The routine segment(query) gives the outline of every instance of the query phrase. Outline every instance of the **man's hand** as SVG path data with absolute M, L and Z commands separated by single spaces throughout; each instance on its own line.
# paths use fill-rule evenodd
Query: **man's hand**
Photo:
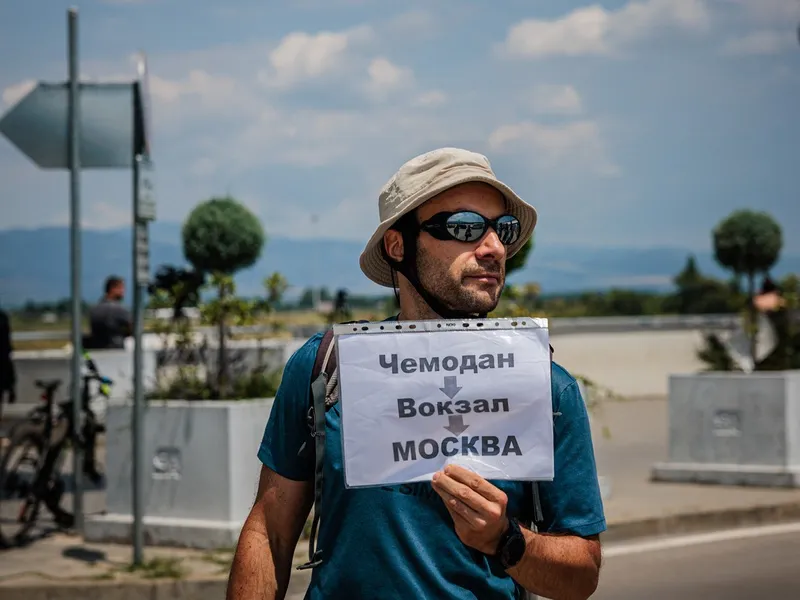
M 453 519 L 456 533 L 461 541 L 468 546 L 489 555 L 495 554 L 501 537 L 508 527 L 508 521 L 506 515 L 507 497 L 505 493 L 472 471 L 457 465 L 448 465 L 444 470 L 433 475 L 432 484 L 435 491 L 440 495 Z

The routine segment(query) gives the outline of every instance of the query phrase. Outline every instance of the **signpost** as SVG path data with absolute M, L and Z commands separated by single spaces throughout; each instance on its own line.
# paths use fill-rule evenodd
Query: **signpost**
M 140 564 L 143 560 L 144 466 L 145 462 L 142 427 L 144 406 L 142 372 L 143 356 L 142 348 L 144 299 L 145 289 L 150 280 L 149 237 L 148 223 L 155 219 L 156 208 L 153 193 L 152 166 L 150 162 L 149 121 L 147 90 L 147 68 L 144 56 L 140 56 L 138 66 L 138 86 L 134 100 L 142 117 L 142 137 L 137 145 L 138 151 L 133 160 L 133 230 L 134 248 L 133 257 L 134 291 L 133 302 L 134 336 L 137 341 L 134 350 L 134 357 L 133 455 L 133 528 L 134 564 Z
M 149 99 L 144 61 L 140 63 L 139 78 L 129 83 L 79 83 L 77 8 L 68 10 L 68 54 L 69 78 L 66 83 L 39 83 L 0 119 L 0 132 L 40 168 L 70 171 L 70 255 L 72 310 L 72 342 L 71 385 L 76 431 L 81 431 L 81 365 L 82 349 L 80 209 L 80 174 L 82 170 L 94 168 L 133 168 L 134 232 L 133 240 L 134 288 L 134 375 L 135 405 L 133 413 L 134 457 L 133 477 L 134 497 L 134 564 L 142 563 L 142 487 L 143 459 L 141 455 L 142 365 L 142 296 L 149 277 L 148 238 L 147 223 L 155 218 L 150 161 Z M 73 447 L 75 487 L 73 495 L 76 529 L 83 534 L 83 517 L 82 453 L 79 447 Z
M 430 480 L 434 472 L 453 462 L 466 466 L 489 480 L 552 480 L 554 474 L 553 421 L 549 336 L 546 319 L 498 319 L 492 320 L 393 322 L 335 325 L 338 361 L 345 479 L 346 487 L 378 486 Z
M 77 47 L 77 13 L 75 9 L 69 9 L 68 16 L 69 94 L 68 98 L 69 124 L 69 148 L 67 152 L 70 172 L 70 213 L 71 217 L 70 238 L 70 254 L 73 267 L 71 274 L 71 333 L 72 343 L 70 395 L 72 399 L 73 422 L 76 433 L 83 430 L 81 394 L 82 322 L 81 259 L 80 220 L 80 172 L 81 166 L 80 147 L 81 131 L 80 127 L 79 74 Z M 83 531 L 84 518 L 83 511 L 83 453 L 78 443 L 74 443 L 72 447 L 73 453 L 73 472 L 74 482 L 73 509 L 76 527 L 79 532 Z

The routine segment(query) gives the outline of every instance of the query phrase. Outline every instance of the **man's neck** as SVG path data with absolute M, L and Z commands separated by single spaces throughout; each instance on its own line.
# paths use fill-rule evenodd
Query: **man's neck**
M 403 306 L 401 302 L 401 308 L 398 316 L 398 320 L 403 321 L 411 321 L 432 320 L 441 319 L 440 315 L 436 313 L 426 304 L 419 306 L 412 304 Z

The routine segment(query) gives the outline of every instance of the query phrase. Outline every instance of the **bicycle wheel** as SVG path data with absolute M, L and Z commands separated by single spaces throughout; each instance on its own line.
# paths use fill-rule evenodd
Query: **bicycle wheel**
M 0 465 L 0 544 L 6 548 L 23 545 L 29 542 L 35 525 L 40 525 L 42 535 L 48 530 L 72 527 L 74 520 L 73 515 L 59 507 L 66 487 L 61 472 L 64 459 L 63 446 L 60 442 L 46 445 L 42 429 L 38 424 L 24 423 L 17 431 Z M 40 518 L 40 508 L 43 503 L 54 517 L 52 524 Z
M 26 423 L 20 423 L 14 430 L 0 464 L 0 545 L 6 548 L 24 543 L 31 528 L 37 520 L 41 500 L 36 492 L 36 481 L 44 461 L 43 451 L 44 439 L 40 429 Z

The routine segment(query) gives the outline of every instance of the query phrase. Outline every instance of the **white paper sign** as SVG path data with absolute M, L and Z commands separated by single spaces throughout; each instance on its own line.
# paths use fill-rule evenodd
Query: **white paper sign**
M 464 465 L 489 480 L 552 480 L 554 471 L 551 384 L 551 363 L 547 323 L 545 319 L 457 321 L 386 322 L 336 327 L 345 483 L 348 488 L 431 480 L 433 473 L 452 463 Z

